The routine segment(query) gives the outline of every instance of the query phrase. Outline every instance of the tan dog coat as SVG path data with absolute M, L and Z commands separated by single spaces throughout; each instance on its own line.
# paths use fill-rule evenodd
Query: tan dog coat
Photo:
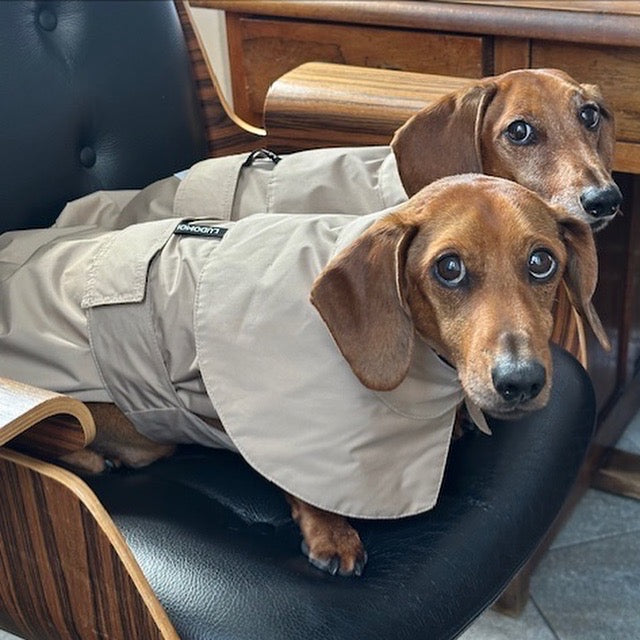
M 345 213 L 357 215 L 383 210 L 406 201 L 408 197 L 401 182 L 394 154 L 389 146 L 309 150 L 274 158 L 261 151 L 205 160 L 183 172 L 183 179 L 169 178 L 141 190 L 97 192 L 74 202 L 64 210 L 56 222 L 56 226 L 95 225 L 107 229 L 122 228 L 131 224 L 170 217 L 198 218 L 203 217 L 221 220 L 236 220 L 255 213 Z
M 392 392 L 375 392 L 361 385 L 340 353 L 308 296 L 313 281 L 329 260 L 385 212 L 363 216 L 258 214 L 235 222 L 197 222 L 227 230 L 210 236 L 175 234 L 182 218 L 160 219 L 111 231 L 89 227 L 64 227 L 90 203 L 102 200 L 109 194 L 97 194 L 69 207 L 53 229 L 5 233 L 0 239 L 0 374 L 70 394 L 86 401 L 114 401 L 144 435 L 162 442 L 191 442 L 236 448 L 260 473 L 295 496 L 324 509 L 355 517 L 393 518 L 425 511 L 435 505 L 448 450 L 456 408 L 464 398 L 456 373 L 418 339 L 408 377 Z M 162 211 L 153 202 L 184 199 L 206 211 L 209 191 L 193 178 L 194 191 L 186 191 L 187 181 L 168 180 L 135 197 L 147 201 L 144 211 Z M 111 198 L 103 222 L 128 199 L 119 195 Z M 220 418 L 226 434 L 204 423 L 197 415 Z

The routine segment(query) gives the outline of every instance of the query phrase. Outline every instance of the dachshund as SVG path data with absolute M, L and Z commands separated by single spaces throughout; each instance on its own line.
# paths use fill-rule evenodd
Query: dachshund
M 597 85 L 579 84 L 564 72 L 554 69 L 514 70 L 481 80 L 467 88 L 444 97 L 411 117 L 395 134 L 391 143 L 405 190 L 410 196 L 437 178 L 460 173 L 476 172 L 510 179 L 536 192 L 552 204 L 562 206 L 572 215 L 589 223 L 594 231 L 602 229 L 615 217 L 622 200 L 621 192 L 611 177 L 614 146 L 614 118 Z
M 483 412 L 504 419 L 514 419 L 544 406 L 548 399 L 552 375 L 549 341 L 553 324 L 552 307 L 559 284 L 563 281 L 573 305 L 586 320 L 604 347 L 608 341 L 591 302 L 597 279 L 597 258 L 591 227 L 562 209 L 548 204 L 532 191 L 509 180 L 481 175 L 461 175 L 437 180 L 391 211 L 363 217 L 345 216 L 349 222 L 365 225 L 354 240 L 318 267 L 306 291 L 291 291 L 292 303 L 309 312 L 327 338 L 326 356 L 335 355 L 356 378 L 357 387 L 385 394 L 402 386 L 418 348 L 427 348 L 453 367 L 465 396 Z M 303 549 L 313 565 L 337 575 L 361 575 L 367 558 L 360 538 L 345 516 L 293 494 L 287 485 L 274 480 L 284 489 L 303 537 Z M 91 471 L 103 471 L 106 458 L 118 464 L 140 466 L 173 452 L 173 445 L 154 442 L 141 435 L 114 404 L 89 404 L 98 430 L 92 448 L 65 457 L 65 463 Z M 264 224 L 269 218 L 281 225 L 292 219 L 307 225 L 308 216 L 255 215 L 230 225 Z M 270 243 L 268 234 L 256 231 L 262 251 Z M 270 403 L 284 413 L 287 398 Z M 219 243 L 232 247 L 233 229 Z M 249 394 L 239 394 L 233 405 L 242 406 Z M 216 355 L 222 352 L 219 338 L 211 341 Z M 222 428 L 233 435 L 221 413 Z M 266 334 L 252 337 L 259 345 Z M 254 321 L 242 325 L 251 332 Z M 354 417 L 348 410 L 345 425 Z

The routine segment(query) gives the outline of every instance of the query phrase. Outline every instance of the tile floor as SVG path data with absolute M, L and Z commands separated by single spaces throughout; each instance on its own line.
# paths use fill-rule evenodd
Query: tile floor
M 537 568 L 532 578 L 529 601 L 522 615 L 515 619 L 487 610 L 458 640 L 640 640 L 640 501 L 589 490 Z M 640 413 L 629 427 L 619 443 L 620 448 L 640 453 Z M 0 631 L 0 640 L 20 640 L 5 632 Z

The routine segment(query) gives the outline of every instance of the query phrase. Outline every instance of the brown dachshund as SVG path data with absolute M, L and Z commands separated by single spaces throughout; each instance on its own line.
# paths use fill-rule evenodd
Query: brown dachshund
M 597 261 L 592 233 L 586 224 L 549 205 L 530 190 L 504 179 L 475 175 L 466 175 L 441 179 L 413 196 L 406 204 L 374 222 L 365 232 L 329 262 L 314 281 L 310 298 L 352 371 L 366 388 L 385 391 L 397 387 L 406 376 L 416 341 L 422 341 L 455 367 L 464 392 L 482 411 L 501 418 L 515 418 L 546 404 L 552 375 L 549 342 L 552 325 L 551 310 L 559 283 L 564 280 L 574 305 L 603 343 L 607 341 L 591 302 L 597 279 Z M 296 497 L 288 496 L 293 516 L 302 531 L 304 550 L 313 564 L 334 574 L 360 575 L 367 558 L 359 536 L 344 517 L 316 508 Z M 136 467 L 172 452 L 172 446 L 155 444 L 142 437 L 114 405 L 91 405 L 98 432 L 92 448 L 67 457 L 66 462 L 93 471 L 103 470 L 105 458 Z
M 482 80 L 467 89 L 444 98 L 414 115 L 396 133 L 391 144 L 396 156 L 403 185 L 410 196 L 437 178 L 461 173 L 476 172 L 510 179 L 531 189 L 553 204 L 561 206 L 571 214 L 589 223 L 594 230 L 602 229 L 617 213 L 622 197 L 611 176 L 614 142 L 614 119 L 597 86 L 578 83 L 562 71 L 551 69 L 514 71 Z

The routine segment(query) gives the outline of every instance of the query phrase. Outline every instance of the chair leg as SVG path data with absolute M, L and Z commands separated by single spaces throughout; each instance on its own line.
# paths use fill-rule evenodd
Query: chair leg
M 529 591 L 531 571 L 526 564 L 511 581 L 505 590 L 491 608 L 499 613 L 514 617 L 518 617 L 522 612 L 529 598 Z
M 592 482 L 593 488 L 633 498 L 640 499 L 640 455 L 612 448 L 605 457 L 604 464 L 595 472 Z

